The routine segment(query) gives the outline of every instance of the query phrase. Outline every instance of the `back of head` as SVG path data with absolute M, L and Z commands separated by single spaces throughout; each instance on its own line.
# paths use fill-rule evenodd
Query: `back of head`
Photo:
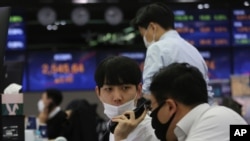
M 123 56 L 114 56 L 106 58 L 98 65 L 98 66 L 95 72 L 95 79 L 96 83 L 99 88 L 103 86 L 104 84 L 111 85 L 116 85 L 129 84 L 138 85 L 141 81 L 141 71 L 138 64 L 133 59 Z
M 68 123 L 67 127 L 64 132 L 65 132 L 64 135 L 69 141 L 96 141 L 97 139 L 97 131 L 96 133 L 97 120 L 98 116 L 96 112 L 96 104 L 90 104 L 87 100 L 83 99 L 76 99 L 72 101 L 67 105 L 66 110 L 72 110 L 72 111 L 68 119 Z
M 89 114 L 96 114 L 96 110 L 97 106 L 96 104 L 90 104 L 87 100 L 83 99 L 74 99 L 76 100 L 72 100 L 66 107 L 65 110 L 69 110 L 83 112 L 84 114 L 88 113 Z
M 139 27 L 147 28 L 150 22 L 155 22 L 159 24 L 162 28 L 167 29 L 174 29 L 174 15 L 172 11 L 168 6 L 163 3 L 158 2 L 156 3 L 150 4 L 141 8 L 137 11 L 136 16 L 135 18 L 131 20 L 131 25 L 133 25 L 135 27 Z
M 52 100 L 56 106 L 60 105 L 63 99 L 62 92 L 59 90 L 54 88 L 50 88 L 45 90 L 46 93 L 48 98 L 52 99 Z
M 159 103 L 166 99 L 167 98 L 172 98 L 181 103 L 188 106 L 195 106 L 202 103 L 207 103 L 208 96 L 207 91 L 206 83 L 201 73 L 197 68 L 190 65 L 186 63 L 174 63 L 164 68 L 163 68 L 158 72 L 154 75 L 150 88 L 150 89 L 152 93 L 155 97 L 158 103 Z

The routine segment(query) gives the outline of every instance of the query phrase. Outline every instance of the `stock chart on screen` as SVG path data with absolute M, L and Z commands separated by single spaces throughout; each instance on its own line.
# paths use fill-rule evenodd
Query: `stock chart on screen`
M 250 46 L 250 9 L 234 9 L 232 12 L 232 31 L 233 41 L 232 45 L 235 47 L 240 46 Z
M 6 50 L 24 50 L 26 47 L 26 40 L 25 23 L 22 15 L 17 15 L 15 14 L 10 16 L 8 32 L 7 41 L 7 46 Z
M 71 52 L 57 53 L 45 52 L 43 53 L 39 52 L 33 53 L 35 52 L 29 54 L 28 63 L 28 71 L 29 75 L 28 80 L 29 91 L 41 91 L 47 88 L 52 87 L 58 88 L 62 90 L 93 90 L 95 87 L 94 76 L 93 78 L 96 65 L 96 52 Z
M 229 26 L 230 22 L 228 18 L 228 11 L 226 10 L 211 10 L 213 9 L 207 10 L 199 10 L 195 9 L 197 10 L 176 10 L 174 11 L 175 17 L 175 26 L 176 30 L 180 33 L 181 36 L 189 42 L 197 47 L 208 47 L 225 46 L 229 46 L 230 44 L 230 30 Z
M 229 79 L 231 72 L 231 66 L 230 55 L 230 51 L 228 50 L 215 49 L 217 50 L 212 50 L 200 51 L 201 54 L 206 62 L 208 69 L 208 73 L 209 79 Z
M 115 50 L 111 51 L 99 51 L 97 54 L 97 59 L 98 57 L 97 61 L 98 63 L 104 59 L 104 58 L 112 56 L 125 56 L 130 58 L 136 61 L 138 64 L 141 70 L 143 70 L 145 57 L 146 56 L 146 52 L 144 51 L 132 51 L 118 50 Z
M 234 74 L 239 75 L 244 74 L 248 74 L 249 76 L 250 72 L 250 48 L 238 48 L 234 50 L 234 62 L 233 60 L 234 68 Z
M 231 92 L 230 83 L 229 79 L 231 74 L 231 57 L 230 50 L 227 50 L 219 48 L 217 49 L 210 50 L 206 50 L 200 51 L 200 52 L 204 59 L 207 65 L 208 69 L 208 75 L 210 80 L 209 83 L 213 88 L 214 96 L 217 97 L 230 96 Z

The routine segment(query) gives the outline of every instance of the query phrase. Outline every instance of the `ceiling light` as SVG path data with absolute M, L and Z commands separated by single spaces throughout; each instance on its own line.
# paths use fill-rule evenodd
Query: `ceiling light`
M 199 9 L 203 9 L 203 5 L 202 4 L 198 4 L 197 7 Z
M 246 6 L 246 7 L 250 5 L 250 3 L 248 1 L 244 1 L 244 6 Z

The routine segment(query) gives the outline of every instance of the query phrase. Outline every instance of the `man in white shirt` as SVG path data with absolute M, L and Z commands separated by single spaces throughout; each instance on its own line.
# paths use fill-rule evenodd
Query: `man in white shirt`
M 174 63 L 162 69 L 154 75 L 150 88 L 151 93 L 150 97 L 152 109 L 152 113 L 150 115 L 152 118 L 152 126 L 155 130 L 155 133 L 158 139 L 162 141 L 224 141 L 229 141 L 230 137 L 230 125 L 246 125 L 247 123 L 239 114 L 232 110 L 223 106 L 212 106 L 208 104 L 208 98 L 207 94 L 206 83 L 201 73 L 197 68 L 186 63 Z M 144 112 L 143 116 L 137 119 L 132 118 L 126 121 L 126 124 L 118 125 L 117 129 L 115 132 L 116 141 L 127 138 L 123 134 L 129 132 L 144 118 L 142 117 L 147 114 Z M 123 120 L 121 117 L 119 120 Z
M 208 84 L 208 71 L 207 66 L 203 58 L 196 48 L 188 42 L 183 39 L 174 28 L 174 14 L 165 4 L 161 3 L 154 3 L 141 8 L 137 13 L 135 18 L 130 22 L 133 26 L 139 29 L 140 33 L 143 38 L 147 51 L 144 65 L 143 74 L 143 81 L 142 92 L 145 94 L 150 94 L 149 88 L 151 81 L 151 77 L 161 68 L 175 62 L 186 62 L 196 67 L 202 72 L 203 76 Z M 209 85 L 208 90 L 210 99 L 213 96 L 212 89 Z
M 134 109 L 137 102 L 137 99 L 141 97 L 141 80 L 142 74 L 139 65 L 133 60 L 127 57 L 121 56 L 112 56 L 114 57 L 109 57 L 103 60 L 98 66 L 95 72 L 95 80 L 97 85 L 96 88 L 96 93 L 98 97 L 103 104 L 104 108 L 104 115 L 105 113 L 110 120 L 117 116 L 121 116 L 125 119 L 130 118 L 124 115 L 125 111 Z M 131 132 L 126 135 L 128 141 L 157 141 L 155 134 L 154 136 L 154 131 L 151 125 L 151 118 L 147 115 L 142 122 Z M 110 141 L 114 141 L 115 139 L 113 133 L 110 133 L 109 138 Z M 134 113 L 130 115 L 131 119 L 134 115 Z M 124 123 L 117 121 L 119 125 Z

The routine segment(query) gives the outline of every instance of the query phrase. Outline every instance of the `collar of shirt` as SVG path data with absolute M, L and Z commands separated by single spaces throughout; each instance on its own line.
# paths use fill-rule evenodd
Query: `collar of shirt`
M 168 37 L 175 36 L 173 37 L 179 36 L 178 32 L 175 30 L 170 30 L 168 31 L 167 31 L 161 36 L 159 40 L 161 40 Z
M 61 109 L 60 107 L 56 107 L 49 115 L 49 119 L 53 118 Z
M 179 141 L 184 140 L 187 135 L 189 132 L 189 131 L 196 120 L 197 119 L 205 112 L 209 109 L 210 105 L 206 103 L 198 105 L 194 108 L 183 117 L 177 124 L 175 130 L 174 128 L 174 132 L 177 137 Z

